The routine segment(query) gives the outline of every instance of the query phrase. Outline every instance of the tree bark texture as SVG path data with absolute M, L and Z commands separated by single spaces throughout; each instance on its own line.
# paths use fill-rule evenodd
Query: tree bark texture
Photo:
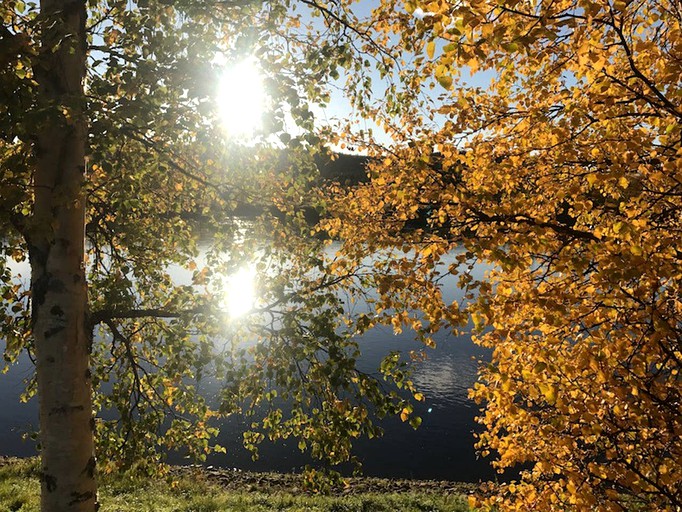
M 87 292 L 84 268 L 84 235 L 85 203 L 84 190 L 87 125 L 85 118 L 84 80 L 86 68 L 85 0 L 40 0 L 42 22 L 41 50 L 33 68 L 39 87 L 37 104 L 41 117 L 35 140 L 35 200 L 33 221 L 27 237 L 32 273 L 33 330 L 37 359 L 37 376 L 39 400 L 42 471 L 41 507 L 44 512 L 96 510 L 96 493 L 91 386 L 89 363 L 90 335 L 86 326 Z

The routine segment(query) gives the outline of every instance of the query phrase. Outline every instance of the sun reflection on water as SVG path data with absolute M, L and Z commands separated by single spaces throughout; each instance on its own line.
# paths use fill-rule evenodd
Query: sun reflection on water
M 256 269 L 251 266 L 241 268 L 225 279 L 223 287 L 223 294 L 222 307 L 228 314 L 233 319 L 241 317 L 250 312 L 254 307 L 257 298 L 256 287 Z

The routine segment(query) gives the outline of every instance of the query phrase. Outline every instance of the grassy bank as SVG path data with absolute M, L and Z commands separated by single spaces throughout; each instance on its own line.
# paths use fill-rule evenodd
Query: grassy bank
M 271 481 L 255 476 L 250 477 L 255 483 L 240 490 L 234 485 L 225 485 L 209 473 L 199 470 L 175 471 L 171 477 L 140 481 L 124 475 L 104 477 L 100 483 L 100 512 L 166 512 L 175 511 L 198 512 L 426 512 L 468 512 L 466 495 L 439 491 L 437 486 L 405 486 L 402 492 L 394 492 L 390 486 L 383 490 L 380 485 L 365 487 L 356 492 L 351 487 L 346 494 L 334 496 L 307 495 L 294 487 L 259 485 L 259 481 Z M 5 459 L 0 466 L 0 511 L 39 511 L 39 499 L 38 465 L 36 459 Z

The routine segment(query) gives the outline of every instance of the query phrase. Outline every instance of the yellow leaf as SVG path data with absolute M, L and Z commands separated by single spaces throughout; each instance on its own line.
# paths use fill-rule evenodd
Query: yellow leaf
M 510 391 L 512 382 L 511 379 L 507 378 L 505 378 L 502 382 L 501 389 L 506 393 Z
M 484 324 L 484 319 L 482 315 L 478 312 L 476 311 L 471 314 L 471 318 L 473 323 L 476 330 L 478 330 L 482 328 Z
M 435 43 L 434 41 L 430 41 L 427 45 L 426 48 L 427 56 L 428 54 L 429 58 L 433 59 L 435 51 Z
M 539 386 L 540 390 L 549 404 L 553 404 L 556 402 L 557 394 L 557 389 L 556 385 L 552 384 L 548 384 L 541 383 Z

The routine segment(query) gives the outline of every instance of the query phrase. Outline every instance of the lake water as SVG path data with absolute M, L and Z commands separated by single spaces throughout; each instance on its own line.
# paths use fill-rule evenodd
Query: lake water
M 479 409 L 467 397 L 467 390 L 475 381 L 478 364 L 490 358 L 489 352 L 473 344 L 468 337 L 452 337 L 443 333 L 436 337 L 437 347 L 428 351 L 428 358 L 416 367 L 413 380 L 425 397 L 423 402 L 415 404 L 415 411 L 424 421 L 416 431 L 398 418 L 388 418 L 380 423 L 386 433 L 382 439 L 362 440 L 356 443 L 356 454 L 362 459 L 365 474 L 374 476 L 453 480 L 471 482 L 494 478 L 495 474 L 488 461 L 479 459 L 475 454 L 473 432 L 480 429 L 473 420 Z M 19 397 L 24 387 L 23 380 L 34 371 L 30 360 L 25 355 L 4 375 L 0 375 L 0 454 L 18 456 L 36 454 L 33 441 L 22 441 L 22 435 L 37 429 L 37 402 L 19 403 Z M 215 454 L 206 462 L 217 466 L 260 471 L 296 471 L 310 461 L 298 451 L 296 439 L 274 444 L 266 441 L 260 446 L 260 460 L 252 461 L 251 456 L 241 445 L 241 433 L 244 427 L 242 418 L 234 417 L 223 423 L 217 442 L 227 448 L 227 454 Z M 408 330 L 396 337 L 390 328 L 376 328 L 364 335 L 360 342 L 363 354 L 359 364 L 364 368 L 377 368 L 380 361 L 390 349 L 407 351 L 423 347 L 413 340 Z M 445 300 L 461 299 L 461 292 L 456 288 L 453 280 L 443 282 Z M 485 267 L 474 268 L 475 278 L 482 277 Z M 178 456 L 171 456 L 171 462 L 183 462 Z M 28 270 L 24 266 L 22 274 L 28 276 Z

